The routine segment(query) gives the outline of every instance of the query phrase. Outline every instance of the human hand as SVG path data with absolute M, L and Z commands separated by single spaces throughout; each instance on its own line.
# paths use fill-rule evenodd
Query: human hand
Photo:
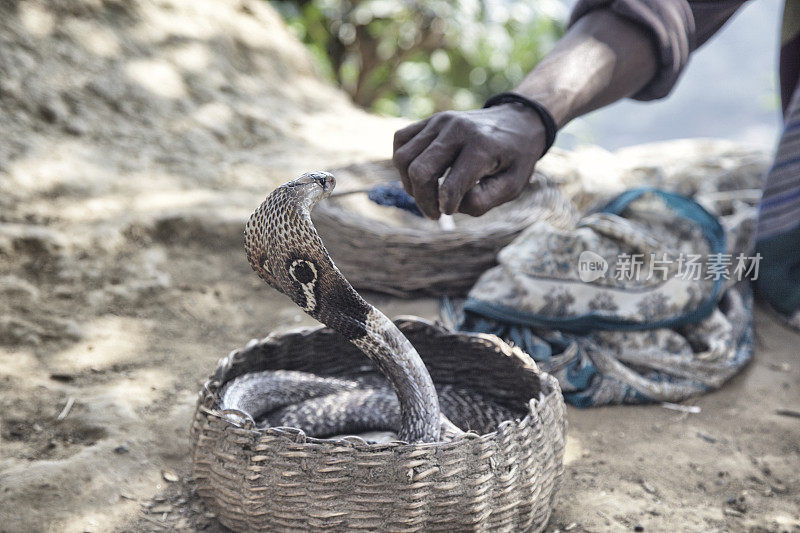
M 546 140 L 545 129 L 538 114 L 522 105 L 509 103 L 483 109 L 459 112 L 453 111 L 442 112 L 395 132 L 393 161 L 401 176 L 404 189 L 414 197 L 421 211 L 429 218 L 438 219 L 441 214 L 451 214 L 457 211 L 474 216 L 480 216 L 495 207 L 516 198 L 526 186 L 536 163 L 545 150 Z M 440 186 L 439 179 L 449 166 L 451 170 Z

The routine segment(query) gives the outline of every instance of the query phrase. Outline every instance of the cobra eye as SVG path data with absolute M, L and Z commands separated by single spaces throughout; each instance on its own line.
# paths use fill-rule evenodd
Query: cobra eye
M 317 274 L 315 266 L 310 261 L 302 260 L 296 260 L 291 264 L 290 273 L 293 279 L 302 285 L 314 282 L 316 280 Z

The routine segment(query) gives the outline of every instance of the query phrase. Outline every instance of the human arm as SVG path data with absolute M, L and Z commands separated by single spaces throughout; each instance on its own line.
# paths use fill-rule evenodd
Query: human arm
M 567 33 L 514 91 L 539 102 L 551 113 L 559 129 L 574 118 L 628 96 L 644 99 L 657 98 L 666 94 L 675 82 L 691 51 L 720 27 L 742 2 L 738 1 L 696 2 L 704 6 L 698 10 L 684 0 L 627 0 L 612 2 L 601 0 L 584 0 L 578 4 Z M 424 214 L 432 219 L 458 211 L 477 216 L 517 196 L 522 190 L 545 147 L 544 127 L 538 114 L 522 105 L 511 103 L 474 111 L 439 113 L 399 131 L 395 134 L 394 159 L 406 191 L 413 195 Z M 438 179 L 449 166 L 451 171 L 440 186 Z

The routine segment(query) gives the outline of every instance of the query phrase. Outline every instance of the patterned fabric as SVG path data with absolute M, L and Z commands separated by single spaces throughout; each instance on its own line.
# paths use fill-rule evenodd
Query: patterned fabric
M 780 79 L 781 93 L 784 115 L 786 115 L 791 100 L 800 79 L 800 0 L 787 0 L 785 4 L 782 24 L 780 58 Z
M 781 40 L 780 63 L 781 94 L 784 114 L 784 127 L 773 164 L 763 184 L 763 194 L 759 212 L 756 251 L 763 256 L 763 274 L 756 283 L 759 294 L 784 318 L 789 326 L 800 332 L 800 83 L 800 0 L 787 0 L 784 11 Z
M 800 90 L 795 90 L 787 108 L 784 128 L 774 162 L 765 179 L 759 212 L 756 251 L 763 256 L 763 275 L 756 283 L 760 295 L 796 329 L 800 330 Z
M 750 258 L 756 208 L 736 198 L 736 192 L 711 195 L 694 200 L 646 187 L 622 194 L 599 211 L 587 214 L 572 231 L 563 231 L 541 222 L 528 229 L 498 254 L 499 265 L 486 272 L 474 286 L 464 307 L 459 329 L 493 333 L 522 347 L 547 371 L 559 378 L 566 400 L 578 406 L 681 400 L 719 387 L 746 364 L 752 356 L 752 300 L 747 280 L 758 266 Z
M 774 162 L 765 179 L 758 223 L 757 240 L 762 241 L 787 233 L 800 226 L 800 91 L 795 91 L 795 95 L 790 102 L 786 117 L 784 130 L 780 139 Z

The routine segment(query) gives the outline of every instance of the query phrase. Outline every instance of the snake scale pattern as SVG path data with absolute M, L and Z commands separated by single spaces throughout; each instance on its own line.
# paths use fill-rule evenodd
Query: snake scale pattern
M 335 330 L 366 355 L 380 373 L 357 379 L 345 379 L 293 371 L 267 371 L 243 375 L 224 385 L 220 392 L 221 408 L 246 412 L 260 427 L 283 426 L 298 428 L 317 438 L 374 431 L 394 431 L 400 440 L 408 442 L 434 442 L 453 439 L 470 430 L 485 431 L 502 421 L 517 418 L 511 410 L 486 401 L 475 392 L 444 385 L 437 390 L 419 354 L 392 321 L 358 294 L 335 266 L 312 223 L 310 211 L 321 200 L 328 197 L 335 186 L 333 175 L 313 171 L 274 190 L 247 221 L 244 233 L 246 253 L 251 266 L 264 281 L 286 295 L 309 315 Z

